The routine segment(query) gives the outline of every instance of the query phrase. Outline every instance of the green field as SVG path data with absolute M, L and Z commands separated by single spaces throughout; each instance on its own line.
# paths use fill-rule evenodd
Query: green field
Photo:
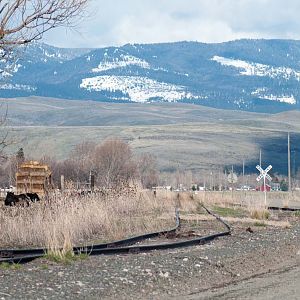
M 293 132 L 296 140 L 300 131 L 300 112 L 294 111 L 272 115 L 213 109 L 196 105 L 168 103 L 164 104 L 120 104 L 100 103 L 89 101 L 77 101 L 50 99 L 32 97 L 15 99 L 2 100 L 8 107 L 8 120 L 6 128 L 2 128 L 3 132 L 9 130 L 9 139 L 15 143 L 6 150 L 13 154 L 19 147 L 23 147 L 26 155 L 34 160 L 47 155 L 62 159 L 66 157 L 75 145 L 83 141 L 102 141 L 107 138 L 118 137 L 128 142 L 133 148 L 135 153 L 150 152 L 158 158 L 159 166 L 162 170 L 169 171 L 175 170 L 179 167 L 184 170 L 215 169 L 228 165 L 241 165 L 243 158 L 250 167 L 258 161 L 259 148 L 263 148 L 263 159 L 274 164 L 278 163 L 278 173 L 284 166 L 286 153 L 285 148 L 287 131 Z

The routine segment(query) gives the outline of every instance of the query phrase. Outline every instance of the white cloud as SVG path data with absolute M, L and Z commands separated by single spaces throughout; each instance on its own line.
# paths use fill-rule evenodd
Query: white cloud
M 295 0 L 174 0 L 93 0 L 90 9 L 91 15 L 88 19 L 83 21 L 77 32 L 72 32 L 61 29 L 54 30 L 47 35 L 45 41 L 59 46 L 74 47 L 97 47 L 123 44 L 128 43 L 142 43 L 165 42 L 184 40 L 195 40 L 205 42 L 219 42 L 242 38 L 291 38 L 300 39 L 300 20 L 298 16 L 300 9 L 300 1 Z

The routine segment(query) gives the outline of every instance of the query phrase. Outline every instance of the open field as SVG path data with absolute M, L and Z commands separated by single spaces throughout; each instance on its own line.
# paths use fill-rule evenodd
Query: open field
M 3 100 L 8 106 L 8 126 L 2 130 L 10 131 L 10 139 L 15 143 L 7 150 L 13 152 L 20 147 L 24 148 L 26 155 L 36 159 L 48 155 L 61 159 L 66 157 L 75 145 L 85 140 L 101 141 L 109 137 L 118 137 L 127 141 L 136 153 L 148 152 L 157 156 L 160 169 L 164 171 L 186 170 L 217 169 L 232 165 L 241 166 L 243 158 L 246 162 L 246 171 L 252 173 L 257 172 L 254 168 L 258 161 L 258 154 L 261 147 L 263 154 L 263 162 L 272 164 L 275 173 L 286 173 L 286 131 L 292 132 L 292 149 L 295 156 L 299 153 L 300 113 L 295 111 L 282 113 L 275 115 L 260 114 L 213 109 L 189 104 L 121 104 L 100 103 L 89 101 L 74 101 L 32 98 L 16 99 Z M 300 160 L 294 159 L 296 172 Z
M 281 299 L 283 294 L 292 299 L 297 299 L 298 278 L 286 271 L 299 269 L 300 217 L 293 212 L 271 212 L 267 219 L 255 219 L 251 217 L 252 207 L 241 207 L 233 204 L 241 204 L 245 199 L 255 203 L 257 210 L 262 208 L 256 203 L 262 193 L 249 193 L 247 198 L 244 193 L 233 193 L 233 200 L 230 193 L 200 193 L 193 196 L 189 193 L 169 193 L 160 191 L 155 198 L 148 193 L 149 198 L 120 198 L 108 199 L 110 204 L 102 199 L 77 198 L 57 201 L 48 207 L 36 202 L 31 212 L 28 208 L 12 209 L 13 217 L 6 211 L 5 215 L 0 208 L 1 231 L 7 234 L 9 229 L 14 237 L 31 244 L 27 238 L 52 236 L 61 239 L 55 241 L 65 246 L 82 238 L 92 238 L 92 234 L 102 234 L 106 238 L 119 238 L 163 227 L 170 221 L 174 221 L 169 212 L 175 205 L 179 207 L 184 227 L 203 234 L 220 230 L 219 226 L 198 204 L 202 201 L 231 224 L 232 234 L 204 244 L 186 248 L 153 251 L 149 253 L 134 253 L 123 255 L 82 256 L 78 259 L 60 260 L 49 254 L 28 264 L 22 265 L 0 264 L 0 296 L 4 299 L 32 299 L 41 298 L 54 299 L 61 298 L 84 299 L 134 299 L 138 297 L 145 299 L 205 299 L 215 296 L 221 299 L 236 295 L 241 296 L 246 295 L 241 291 L 246 283 L 250 290 L 247 299 L 255 299 L 258 294 L 262 298 L 266 293 L 265 286 L 279 282 L 278 274 L 287 275 L 282 280 L 289 283 L 287 292 L 272 294 L 272 299 Z M 288 193 L 270 193 L 270 200 L 281 198 L 282 202 L 287 199 Z M 158 243 L 158 238 L 141 243 Z M 294 193 L 295 201 L 299 201 L 299 196 Z M 122 234 L 115 236 L 110 233 Z
M 273 226 L 289 226 L 288 220 L 280 220 L 268 212 L 264 206 L 263 193 L 257 192 L 200 192 L 196 193 L 184 192 L 157 191 L 155 197 L 152 191 L 137 189 L 134 193 L 122 190 L 104 195 L 97 193 L 85 196 L 66 194 L 54 194 L 45 200 L 33 204 L 29 207 L 6 207 L 0 202 L 0 232 L 4 233 L 0 237 L 0 248 L 21 247 L 62 247 L 66 242 L 73 246 L 90 244 L 90 241 L 108 242 L 148 232 L 157 231 L 173 227 L 175 206 L 179 209 L 185 221 L 206 221 L 211 220 L 201 208 L 201 203 L 205 204 L 222 217 L 227 218 L 231 222 L 239 222 L 250 224 L 261 221 Z M 272 192 L 268 194 L 268 206 L 274 206 L 287 207 L 291 205 L 300 208 L 300 200 L 299 193 Z
M 172 200 L 164 201 L 151 197 L 151 192 L 145 192 L 128 194 L 126 190 L 122 190 L 122 194 L 114 193 L 107 195 L 94 194 L 89 196 L 53 194 L 47 199 L 40 202 L 34 203 L 29 207 L 7 207 L 0 204 L 0 230 L 2 233 L 0 239 L 0 248 L 23 247 L 27 247 L 60 248 L 67 244 L 68 246 L 83 245 L 89 244 L 89 241 L 106 242 L 114 241 L 123 238 L 148 232 L 158 231 L 164 228 L 173 227 L 174 220 L 174 205 Z M 161 219 L 162 214 L 169 217 Z

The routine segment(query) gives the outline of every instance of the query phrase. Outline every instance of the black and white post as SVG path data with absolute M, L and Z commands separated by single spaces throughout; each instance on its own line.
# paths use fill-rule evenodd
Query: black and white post
M 257 165 L 256 167 L 259 172 L 260 170 L 260 175 L 255 179 L 259 182 L 262 178 L 263 179 L 264 195 L 265 207 L 267 207 L 267 198 L 266 183 L 266 179 L 270 181 L 272 181 L 272 179 L 270 175 L 267 173 L 272 169 L 272 165 L 269 165 L 264 171 L 260 165 Z

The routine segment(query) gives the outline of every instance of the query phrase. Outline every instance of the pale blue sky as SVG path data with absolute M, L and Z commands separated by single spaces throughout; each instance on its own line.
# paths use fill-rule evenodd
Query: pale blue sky
M 61 47 L 93 47 L 116 46 L 128 43 L 150 43 L 180 41 L 185 40 L 207 42 L 219 42 L 243 38 L 279 38 L 300 39 L 300 0 L 104 0 L 91 0 L 89 8 L 89 17 L 83 21 L 76 27 L 76 31 L 63 29 L 56 29 L 46 35 L 43 41 Z

